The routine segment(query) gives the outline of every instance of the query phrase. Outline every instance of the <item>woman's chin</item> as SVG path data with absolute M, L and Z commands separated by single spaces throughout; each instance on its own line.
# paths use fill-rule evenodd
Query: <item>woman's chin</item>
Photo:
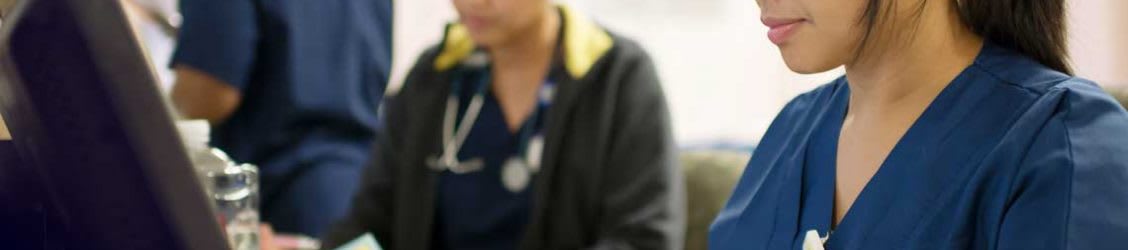
M 808 56 L 806 57 L 795 55 L 790 56 L 786 53 L 784 53 L 783 59 L 788 68 L 795 73 L 804 74 L 811 74 L 820 73 L 832 70 L 841 65 L 841 64 L 830 62 L 826 60 L 821 60 L 821 58 Z
M 831 66 L 815 65 L 796 63 L 791 63 L 788 61 L 787 65 L 790 70 L 796 73 L 803 74 L 813 74 L 825 72 L 833 69 L 838 66 Z
M 840 46 L 832 47 L 820 46 L 816 44 L 804 43 L 799 43 L 793 42 L 779 47 L 781 56 L 788 68 L 792 71 L 801 74 L 812 74 L 826 72 L 835 69 L 844 64 L 848 61 L 852 54 L 848 51 L 849 46 Z

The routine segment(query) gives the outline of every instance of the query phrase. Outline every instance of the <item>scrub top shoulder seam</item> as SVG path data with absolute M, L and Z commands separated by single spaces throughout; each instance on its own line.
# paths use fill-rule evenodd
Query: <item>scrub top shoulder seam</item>
M 1064 230 L 1062 231 L 1063 239 L 1068 239 L 1072 228 L 1072 213 L 1074 190 L 1076 182 L 1075 177 L 1077 171 L 1075 159 L 1075 155 L 1073 143 L 1073 138 L 1070 132 L 1070 116 L 1073 115 L 1073 105 L 1069 101 L 1070 98 L 1068 94 L 1063 92 L 1062 103 L 1065 106 L 1062 120 L 1055 122 L 1061 122 L 1065 139 L 1066 152 L 1068 152 L 1069 174 L 1069 185 L 1066 193 L 1070 202 L 1066 202 L 1065 209 Z M 1060 249 L 1071 249 L 1069 246 L 1070 240 L 1064 240 Z M 1062 88 L 1067 93 L 1068 89 L 1060 86 L 1056 86 Z

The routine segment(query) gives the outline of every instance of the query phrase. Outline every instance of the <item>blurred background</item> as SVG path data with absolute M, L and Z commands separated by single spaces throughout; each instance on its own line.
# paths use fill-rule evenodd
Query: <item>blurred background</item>
M 671 106 L 676 138 L 685 152 L 681 157 L 687 183 L 689 211 L 687 246 L 703 246 L 709 223 L 727 198 L 749 155 L 779 110 L 793 97 L 840 76 L 842 69 L 811 75 L 794 74 L 785 66 L 776 49 L 765 37 L 767 29 L 761 25 L 755 0 L 558 0 L 589 16 L 614 32 L 634 39 L 647 49 L 655 62 Z M 1066 0 L 1069 8 L 1070 51 L 1074 70 L 1078 76 L 1096 81 L 1128 104 L 1128 14 L 1128 0 Z M 421 52 L 439 41 L 446 23 L 457 19 L 449 0 L 406 0 L 393 3 L 395 16 L 392 72 L 388 94 L 395 94 L 408 70 Z M 167 93 L 176 77 L 168 67 L 180 22 L 176 0 L 120 0 L 125 4 L 137 37 L 142 43 L 163 90 Z M 0 0 L 0 14 L 4 13 L 5 3 L 11 0 Z M 0 139 L 8 137 L 1 128 Z
M 759 23 L 759 11 L 754 0 L 560 0 L 605 25 L 615 32 L 633 38 L 644 46 L 655 60 L 671 105 L 677 138 L 683 147 L 751 147 L 766 130 L 778 110 L 794 96 L 842 75 L 841 69 L 814 75 L 801 75 L 790 72 L 783 63 L 776 49 L 765 37 L 766 28 Z M 1070 44 L 1073 66 L 1079 76 L 1093 80 L 1115 92 L 1128 87 L 1128 17 L 1122 14 L 1128 9 L 1128 0 L 1067 0 L 1069 7 Z M 393 73 L 388 94 L 393 94 L 402 83 L 404 75 L 421 51 L 434 44 L 441 38 L 443 25 L 457 18 L 449 0 L 412 0 L 395 2 Z M 138 33 L 145 42 L 155 68 L 165 84 L 170 84 L 173 76 L 166 66 L 174 44 L 174 28 L 178 20 L 175 0 L 122 0 L 129 2 Z
M 765 37 L 767 29 L 759 22 L 759 10 L 754 0 L 564 0 L 559 2 L 567 3 L 617 32 L 635 39 L 648 49 L 656 63 L 671 105 L 677 138 L 682 145 L 691 146 L 719 143 L 754 144 L 767 129 L 777 112 L 794 96 L 834 79 L 843 73 L 841 69 L 814 75 L 799 75 L 787 69 L 774 46 Z M 1108 86 L 1128 87 L 1128 14 L 1128 0 L 1067 0 L 1070 10 L 1071 51 L 1075 69 L 1078 75 Z M 457 18 L 448 0 L 413 0 L 396 2 L 395 58 L 393 84 L 398 83 L 418 52 L 441 38 L 441 24 Z

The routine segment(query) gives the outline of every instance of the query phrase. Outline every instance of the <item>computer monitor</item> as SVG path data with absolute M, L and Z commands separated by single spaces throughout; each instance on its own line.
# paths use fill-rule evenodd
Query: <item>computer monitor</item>
M 118 0 L 20 0 L 15 9 L 5 17 L 0 33 L 0 110 L 13 136 L 13 141 L 6 145 L 14 154 L 0 154 L 0 188 L 0 237 L 0 248 L 69 249 L 228 249 L 226 241 L 175 130 L 170 113 L 159 94 L 155 78 Z

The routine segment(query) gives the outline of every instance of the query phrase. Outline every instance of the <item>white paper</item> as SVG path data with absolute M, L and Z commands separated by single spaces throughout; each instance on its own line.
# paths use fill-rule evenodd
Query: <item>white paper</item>
M 363 235 L 336 249 L 339 250 L 383 250 L 378 244 L 374 237 L 371 233 L 367 233 Z

